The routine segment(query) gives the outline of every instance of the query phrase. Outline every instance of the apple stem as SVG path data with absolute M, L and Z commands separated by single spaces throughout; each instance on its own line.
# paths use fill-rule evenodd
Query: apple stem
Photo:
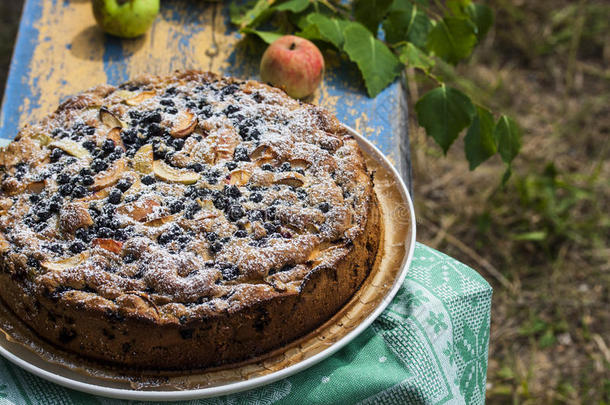
M 294 50 L 296 48 L 296 44 L 294 42 L 292 43 L 291 44 L 289 48 L 289 50 Z

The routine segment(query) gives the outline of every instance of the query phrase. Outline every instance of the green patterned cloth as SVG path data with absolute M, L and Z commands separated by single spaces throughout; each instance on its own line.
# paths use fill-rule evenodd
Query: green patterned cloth
M 332 357 L 296 375 L 263 387 L 240 393 L 217 398 L 183 402 L 187 404 L 437 404 L 483 404 L 485 399 L 486 376 L 492 288 L 480 275 L 468 267 L 447 256 L 421 244 L 417 243 L 412 264 L 405 281 L 394 300 L 376 321 L 356 339 Z M 92 396 L 67 389 L 41 379 L 13 365 L 4 359 L 0 359 L 0 404 L 117 404 L 123 401 Z

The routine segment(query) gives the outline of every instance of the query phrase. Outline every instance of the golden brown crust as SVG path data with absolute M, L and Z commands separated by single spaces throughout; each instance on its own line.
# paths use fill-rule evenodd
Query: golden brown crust
M 186 369 L 207 367 L 237 361 L 266 352 L 300 337 L 332 316 L 359 287 L 372 266 L 379 243 L 380 219 L 372 182 L 357 144 L 333 116 L 320 108 L 290 99 L 280 91 L 254 81 L 241 81 L 200 72 L 184 72 L 164 77 L 144 76 L 116 88 L 102 85 L 69 99 L 41 123 L 23 128 L 16 140 L 0 156 L 3 173 L 0 196 L 0 297 L 21 319 L 47 341 L 86 357 L 134 368 Z

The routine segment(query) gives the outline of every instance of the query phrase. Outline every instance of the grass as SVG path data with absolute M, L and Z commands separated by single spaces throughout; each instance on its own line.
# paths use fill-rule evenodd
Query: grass
M 446 158 L 440 158 L 438 149 L 415 124 L 411 124 L 416 209 L 421 222 L 417 235 L 421 241 L 448 253 L 479 270 L 494 286 L 488 389 L 488 403 L 610 403 L 610 219 L 610 72 L 608 68 L 610 57 L 610 5 L 601 1 L 550 1 L 493 0 L 489 2 L 496 11 L 496 26 L 468 63 L 455 70 L 445 67 L 441 73 L 459 87 L 495 110 L 509 113 L 517 119 L 524 132 L 524 147 L 516 162 L 513 176 L 505 190 L 498 185 L 504 168 L 499 160 L 492 160 L 473 172 L 468 171 L 461 145 L 455 145 Z M 412 99 L 429 87 L 425 81 L 411 88 Z
M 504 190 L 499 185 L 504 168 L 499 160 L 489 161 L 473 172 L 469 172 L 461 144 L 454 145 L 446 158 L 415 124 L 411 125 L 416 209 L 420 220 L 418 236 L 421 241 L 453 256 L 479 270 L 494 287 L 488 386 L 488 404 L 610 403 L 610 153 L 610 6 L 607 1 L 521 0 L 489 0 L 496 12 L 496 25 L 470 60 L 455 71 L 446 66 L 441 73 L 456 86 L 471 93 L 478 102 L 516 117 L 524 132 L 524 147 L 515 164 L 513 176 Z M 20 7 L 18 1 L 0 3 L 0 85 L 4 80 Z M 412 101 L 427 89 L 428 83 L 422 82 L 410 88 Z

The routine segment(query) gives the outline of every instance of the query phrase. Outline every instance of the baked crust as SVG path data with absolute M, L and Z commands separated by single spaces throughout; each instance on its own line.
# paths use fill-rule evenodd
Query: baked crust
M 0 298 L 26 324 L 48 342 L 86 358 L 127 368 L 177 370 L 209 367 L 241 361 L 283 346 L 321 325 L 340 309 L 360 286 L 374 264 L 381 232 L 379 210 L 372 181 L 356 142 L 332 115 L 321 108 L 293 100 L 280 91 L 255 81 L 241 81 L 208 73 L 189 71 L 166 76 L 144 76 L 116 88 L 101 85 L 65 101 L 56 111 L 36 125 L 26 126 L 0 156 L 3 173 L 0 195 Z

